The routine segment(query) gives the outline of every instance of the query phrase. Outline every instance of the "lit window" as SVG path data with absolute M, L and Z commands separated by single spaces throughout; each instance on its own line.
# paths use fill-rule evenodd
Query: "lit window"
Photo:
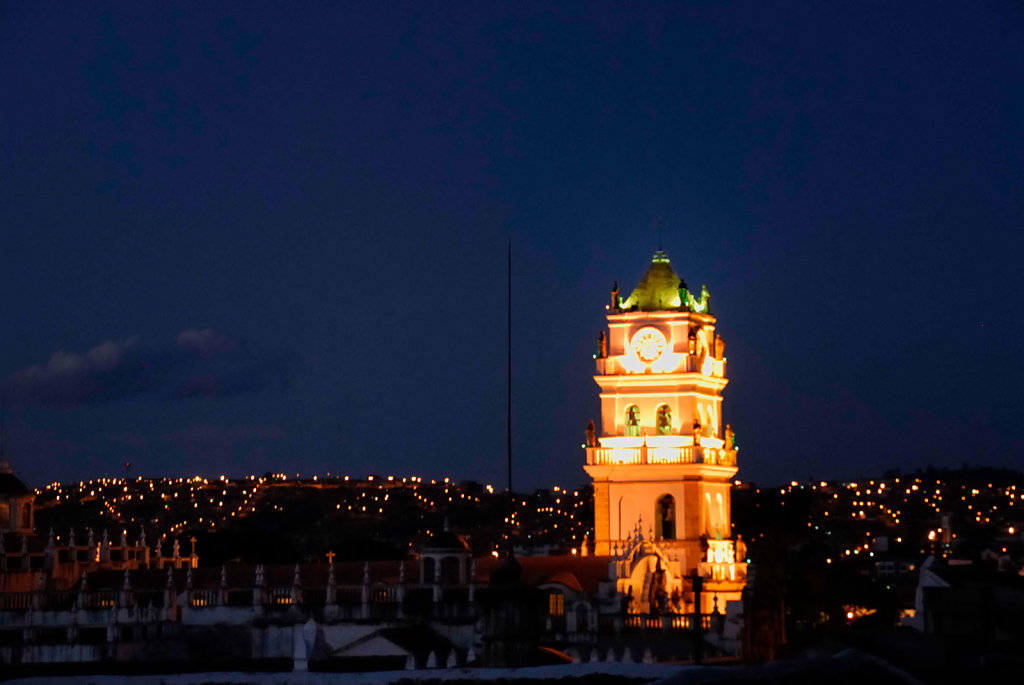
M 549 593 L 548 613 L 552 616 L 563 616 L 565 610 L 564 603 L 565 597 L 561 592 L 553 591 Z

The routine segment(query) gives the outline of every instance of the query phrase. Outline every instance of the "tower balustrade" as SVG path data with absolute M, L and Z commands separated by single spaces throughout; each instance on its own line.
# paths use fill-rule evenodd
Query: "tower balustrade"
M 670 447 L 657 447 L 643 444 L 637 447 L 587 447 L 586 453 L 588 465 L 646 465 L 669 464 L 704 464 L 736 467 L 736 450 L 719 449 L 696 446 Z

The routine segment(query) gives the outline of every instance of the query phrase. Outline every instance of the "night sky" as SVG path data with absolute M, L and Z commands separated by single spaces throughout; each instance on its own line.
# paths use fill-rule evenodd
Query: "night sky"
M 763 483 L 879 474 L 883 469 L 973 464 L 1024 468 L 1024 363 L 1021 358 L 1024 256 L 1024 12 L 1018 2 L 678 4 L 604 3 L 186 3 L 6 3 L 0 12 L 0 290 L 0 389 L 6 401 L 6 451 L 16 472 L 32 485 L 104 475 L 131 475 L 389 474 L 504 482 L 507 244 L 513 252 L 514 424 L 517 487 L 582 484 L 584 427 L 599 412 L 592 357 L 613 280 L 628 295 L 662 239 L 674 267 L 693 288 L 707 283 L 729 358 L 723 418 L 736 430 L 742 478 Z

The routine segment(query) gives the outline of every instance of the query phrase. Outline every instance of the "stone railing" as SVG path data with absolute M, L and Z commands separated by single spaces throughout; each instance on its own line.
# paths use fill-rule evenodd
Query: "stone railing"
M 665 613 L 656 615 L 647 614 L 603 615 L 599 617 L 599 632 L 612 632 L 618 627 L 624 631 L 685 631 L 692 630 L 693 626 L 694 614 Z M 712 630 L 714 614 L 701 614 L 701 629 L 707 631 Z
M 587 465 L 625 465 L 648 464 L 706 464 L 728 466 L 736 466 L 736 451 L 695 446 L 671 447 L 657 447 L 644 444 L 637 447 L 586 447 Z
M 608 375 L 629 373 L 620 360 L 623 358 L 623 355 L 615 355 L 596 359 L 597 365 L 597 373 L 600 375 Z M 670 371 L 676 374 L 689 373 L 696 373 L 701 371 L 699 359 L 693 355 L 688 354 L 679 356 L 678 366 Z M 714 369 L 720 377 L 724 374 L 724 363 L 718 368 Z

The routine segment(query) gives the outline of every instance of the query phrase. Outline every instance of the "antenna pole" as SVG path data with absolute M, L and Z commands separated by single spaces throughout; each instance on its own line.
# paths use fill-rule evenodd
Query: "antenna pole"
M 513 525 L 514 504 L 512 472 L 512 340 L 512 270 L 511 247 L 511 234 L 508 240 L 508 273 L 507 332 L 508 336 L 507 343 L 507 408 L 506 445 L 508 492 L 508 533 L 509 555 L 512 556 L 514 552 L 513 537 Z

